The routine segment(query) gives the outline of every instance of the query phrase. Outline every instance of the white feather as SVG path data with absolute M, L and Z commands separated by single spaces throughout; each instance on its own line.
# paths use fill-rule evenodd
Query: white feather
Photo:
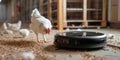
M 22 54 L 21 52 L 22 59 L 25 60 L 35 60 L 35 54 L 34 56 L 33 52 L 23 52 Z

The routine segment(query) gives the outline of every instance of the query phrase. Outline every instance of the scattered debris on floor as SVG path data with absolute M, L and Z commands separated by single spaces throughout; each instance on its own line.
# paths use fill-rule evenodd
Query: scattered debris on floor
M 115 40 L 116 41 L 112 40 L 108 40 L 107 42 L 113 45 L 113 46 L 107 46 L 107 45 L 102 49 L 93 51 L 89 51 L 73 50 L 67 50 L 61 49 L 55 48 L 57 47 L 53 44 L 54 40 L 52 36 L 52 39 L 50 36 L 49 38 L 51 39 L 47 40 L 46 44 L 45 42 L 42 42 L 43 41 L 45 40 L 41 40 L 41 42 L 38 42 L 37 42 L 35 34 L 30 34 L 30 36 L 26 38 L 21 38 L 21 36 L 16 34 L 15 36 L 17 36 L 16 38 L 10 37 L 10 36 L 6 34 L 2 36 L 0 36 L 0 59 L 3 60 L 27 60 L 22 58 L 24 57 L 21 56 L 26 56 L 25 58 L 30 56 L 34 57 L 30 59 L 33 60 L 62 60 L 60 59 L 65 60 L 76 60 L 74 59 L 79 60 L 118 60 L 120 56 L 119 57 L 120 51 L 120 49 L 116 47 L 115 48 L 114 45 L 116 46 L 120 46 L 120 42 Z M 24 53 L 23 54 L 23 55 L 20 54 Z

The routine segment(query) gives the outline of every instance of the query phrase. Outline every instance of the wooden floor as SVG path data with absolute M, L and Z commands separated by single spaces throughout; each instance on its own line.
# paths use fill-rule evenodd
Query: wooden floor
M 35 56 L 35 60 L 119 60 L 120 58 L 120 48 L 113 47 L 107 46 L 104 48 L 99 50 L 91 51 L 87 51 L 75 50 L 71 50 L 57 49 L 54 44 L 53 41 L 54 43 L 54 36 L 57 32 L 61 32 L 63 31 L 52 30 L 50 35 L 46 35 L 47 39 L 47 40 L 46 44 L 43 40 L 43 38 L 41 34 L 39 34 L 39 40 L 42 42 L 37 42 L 36 37 L 37 36 L 33 33 L 30 34 L 27 38 L 23 38 L 18 34 L 16 32 L 16 34 L 12 36 L 10 35 L 4 34 L 4 36 L 0 36 L 0 60 L 15 60 L 13 59 L 17 60 L 21 60 L 22 58 L 20 54 L 24 52 L 32 51 L 33 52 Z M 83 29 L 81 30 L 88 31 L 93 31 L 105 33 L 106 35 L 111 34 L 115 34 L 115 39 L 109 40 L 108 39 L 108 43 L 115 44 L 117 44 L 117 46 L 120 46 L 120 30 L 112 29 Z M 72 31 L 74 30 L 76 29 L 72 29 Z

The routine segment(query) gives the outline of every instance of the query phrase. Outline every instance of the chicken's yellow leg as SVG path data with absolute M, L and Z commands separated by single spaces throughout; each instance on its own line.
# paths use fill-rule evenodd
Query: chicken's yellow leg
M 46 37 L 44 33 L 43 35 L 44 41 L 47 42 L 46 39 Z

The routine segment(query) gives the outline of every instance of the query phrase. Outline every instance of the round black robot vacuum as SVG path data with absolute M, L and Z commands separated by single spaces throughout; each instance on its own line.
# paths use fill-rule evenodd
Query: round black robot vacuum
M 85 49 L 90 49 L 103 48 L 106 44 L 106 35 L 102 33 L 97 32 L 83 31 L 70 31 L 68 32 L 62 32 L 58 33 L 55 35 L 55 39 L 54 44 L 55 44 L 57 48 L 70 48 Z

